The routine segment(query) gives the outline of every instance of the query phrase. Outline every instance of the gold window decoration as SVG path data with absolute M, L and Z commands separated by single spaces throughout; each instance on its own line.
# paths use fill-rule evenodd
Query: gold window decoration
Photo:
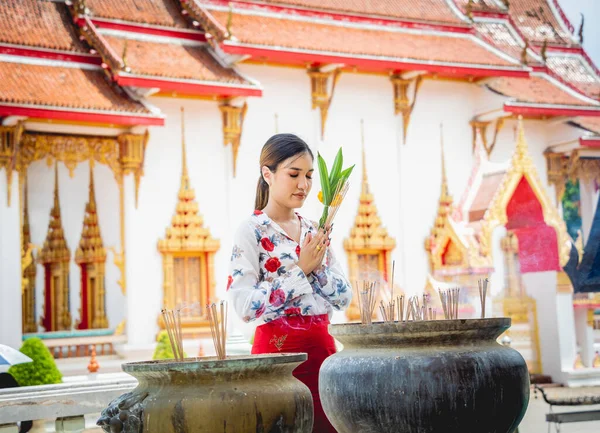
M 90 161 L 90 173 L 89 198 L 86 206 L 82 233 L 78 249 L 75 254 L 75 260 L 81 269 L 80 300 L 81 300 L 80 319 L 76 325 L 77 329 L 89 329 L 108 328 L 108 322 L 106 314 L 105 297 L 105 266 L 107 255 L 101 236 L 94 190 L 93 161 Z
M 348 256 L 350 282 L 354 285 L 358 282 L 365 280 L 375 280 L 382 279 L 388 281 L 390 277 L 391 265 L 391 253 L 396 245 L 396 240 L 389 236 L 387 230 L 382 225 L 378 214 L 373 195 L 370 191 L 367 173 L 363 133 L 362 166 L 362 182 L 358 210 L 350 236 L 344 240 L 344 248 Z M 357 320 L 361 317 L 358 305 L 358 298 L 354 296 L 351 304 L 346 312 L 347 318 L 351 320 Z
M 44 266 L 44 298 L 43 315 L 40 321 L 46 332 L 62 330 L 67 330 L 71 328 L 71 318 L 69 302 L 69 273 L 70 253 L 65 239 L 61 216 L 59 197 L 58 170 L 55 163 L 55 175 L 54 202 L 50 214 L 50 221 L 46 239 L 37 261 Z
M 194 190 L 191 186 L 187 168 L 183 112 L 182 108 L 182 170 L 181 181 L 175 213 L 163 239 L 158 241 L 158 249 L 163 257 L 163 308 L 170 309 L 182 308 L 181 315 L 184 338 L 194 338 L 210 334 L 209 322 L 205 310 L 206 304 L 215 300 L 214 255 L 220 246 L 219 241 L 211 236 L 210 231 L 204 227 L 203 219 L 199 212 Z M 159 314 L 159 324 L 162 330 L 166 327 Z
M 33 253 L 33 245 L 31 241 L 28 206 L 28 196 L 27 175 L 26 170 L 23 174 L 23 213 L 22 236 L 22 331 L 24 333 L 33 333 L 37 332 L 37 326 L 35 314 L 36 310 L 35 285 L 36 285 L 36 268 L 35 259 Z

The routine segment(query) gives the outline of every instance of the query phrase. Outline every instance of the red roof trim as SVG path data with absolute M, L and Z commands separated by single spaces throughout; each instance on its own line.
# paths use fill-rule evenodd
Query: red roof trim
M 574 117 L 579 116 L 600 117 L 600 107 L 591 107 L 587 109 L 577 106 L 555 106 L 538 104 L 510 103 L 505 103 L 503 107 L 503 111 L 518 115 L 549 116 L 565 116 Z
M 145 125 L 164 126 L 165 121 L 164 118 L 159 117 L 141 116 L 137 114 L 129 113 L 117 114 L 111 113 L 109 114 L 98 111 L 78 111 L 66 109 L 29 107 L 0 104 L 0 116 L 7 116 L 11 115 L 32 117 L 36 118 L 53 119 L 108 124 L 131 125 Z
M 473 18 L 474 17 L 492 18 L 505 20 L 509 17 L 507 12 L 503 13 L 499 12 L 481 11 L 473 11 L 472 14 Z
M 188 31 L 172 28 L 165 28 L 142 25 L 132 23 L 118 22 L 113 20 L 94 18 L 90 19 L 98 29 L 104 29 L 117 30 L 136 33 L 190 40 L 201 42 L 206 42 L 207 40 L 203 32 L 190 30 Z
M 217 82 L 209 84 L 193 80 L 183 81 L 170 80 L 167 78 L 152 78 L 135 75 L 119 75 L 114 76 L 115 81 L 122 86 L 132 86 L 146 88 L 160 88 L 162 92 L 166 90 L 184 94 L 201 95 L 237 96 L 253 96 L 262 97 L 262 89 L 242 86 L 218 84 Z
M 92 55 L 78 54 L 60 51 L 42 49 L 40 48 L 33 48 L 8 44 L 0 44 L 0 54 L 47 59 L 52 60 L 79 63 L 101 66 L 102 61 L 101 57 L 96 55 Z
M 600 149 L 600 136 L 594 136 L 592 137 L 580 137 L 579 141 L 580 145 L 580 146 L 589 147 L 599 147 Z
M 443 64 L 430 62 L 381 60 L 357 56 L 338 54 L 326 54 L 310 51 L 290 51 L 265 47 L 256 47 L 238 43 L 234 44 L 225 41 L 221 46 L 222 50 L 229 54 L 250 55 L 254 57 L 261 57 L 270 59 L 277 63 L 285 64 L 330 63 L 343 63 L 350 67 L 356 67 L 365 71 L 384 72 L 403 70 L 424 70 L 434 73 L 451 76 L 458 76 L 489 77 L 496 76 L 529 78 L 529 71 L 520 69 L 506 69 L 495 67 Z
M 555 7 L 558 12 L 560 17 L 563 21 L 567 28 L 570 32 L 572 35 L 574 32 L 574 28 L 573 26 L 562 9 L 557 0 L 553 0 L 554 7 Z
M 290 6 L 259 4 L 247 1 L 207 0 L 202 3 L 206 6 L 215 5 L 229 7 L 229 3 L 235 8 L 243 10 L 260 10 L 275 13 L 307 17 L 313 17 L 338 21 L 407 28 L 414 29 L 430 30 L 468 34 L 475 34 L 474 29 L 466 25 L 465 26 L 437 23 L 435 24 L 381 17 L 363 16 L 355 14 L 338 12 L 327 12 L 319 10 L 298 8 Z

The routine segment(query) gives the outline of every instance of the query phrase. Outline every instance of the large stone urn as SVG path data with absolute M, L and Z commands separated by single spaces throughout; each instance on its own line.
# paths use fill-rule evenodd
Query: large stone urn
M 441 433 L 454 432 L 477 433 L 509 433 L 515 431 L 525 412 L 529 401 L 529 375 L 525 361 L 517 351 L 497 343 L 495 339 L 510 327 L 510 319 L 506 318 L 487 319 L 425 321 L 401 323 L 354 324 L 330 325 L 330 333 L 344 345 L 344 350 L 326 359 L 320 370 L 319 391 L 322 404 L 327 416 L 339 433 Z
M 292 376 L 292 370 L 307 359 L 306 354 L 268 354 L 270 355 L 236 356 L 220 361 L 215 358 L 191 358 L 182 362 L 164 361 L 137 362 L 123 365 L 123 370 L 137 379 L 140 384 L 131 392 L 123 395 L 114 401 L 103 411 L 97 424 L 107 433 L 258 433 L 311 433 L 313 424 L 313 404 L 310 390 L 301 382 Z

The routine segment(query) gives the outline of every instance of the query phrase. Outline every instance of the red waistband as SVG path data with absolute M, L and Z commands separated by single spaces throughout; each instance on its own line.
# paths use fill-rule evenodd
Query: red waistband
M 279 328 L 283 327 L 302 328 L 309 327 L 314 325 L 321 326 L 325 326 L 329 325 L 329 317 L 326 313 L 322 315 L 306 315 L 308 316 L 298 315 L 284 316 L 259 326 L 261 327 L 270 328 Z

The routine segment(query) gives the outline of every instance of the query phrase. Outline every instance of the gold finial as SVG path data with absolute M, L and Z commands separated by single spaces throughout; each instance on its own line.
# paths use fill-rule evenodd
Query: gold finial
M 58 164 L 59 163 L 55 162 L 55 181 L 53 197 L 54 197 L 54 207 L 56 214 L 57 217 L 60 217 L 59 193 L 58 172 L 58 167 L 57 169 Z
M 581 21 L 580 26 L 578 31 L 579 41 L 580 44 L 583 44 L 584 40 L 584 15 L 585 14 L 581 13 Z
M 365 141 L 364 126 L 364 119 L 361 119 L 361 138 L 362 160 L 362 194 L 369 194 L 369 189 L 367 172 L 366 161 Z
M 522 156 L 528 153 L 528 148 L 524 132 L 523 119 L 521 114 L 518 117 L 517 129 L 516 146 L 516 151 L 518 155 Z
M 442 181 L 442 192 L 448 195 L 448 189 L 446 169 L 445 162 L 444 146 L 443 135 L 443 123 L 440 123 L 440 137 L 441 155 L 441 159 Z
M 185 128 L 184 109 L 185 108 L 181 107 L 181 128 L 182 142 L 181 140 L 182 146 L 182 172 L 181 185 L 181 189 L 189 189 L 189 178 L 187 166 L 186 144 L 185 141 Z
M 528 40 L 525 40 L 525 44 L 521 52 L 521 62 L 523 65 L 527 65 L 528 61 L 527 60 L 527 51 L 529 47 L 529 43 Z
M 228 15 L 226 25 L 227 37 L 228 39 L 231 38 L 231 31 L 233 12 L 233 5 L 230 1 L 228 5 L 229 6 Z
M 547 44 L 548 46 L 547 40 L 544 40 L 543 43 L 540 53 L 543 62 L 545 63 L 547 60 Z
M 128 41 L 129 40 L 125 39 L 123 49 L 122 56 L 123 69 L 128 69 L 127 61 L 127 57 Z

